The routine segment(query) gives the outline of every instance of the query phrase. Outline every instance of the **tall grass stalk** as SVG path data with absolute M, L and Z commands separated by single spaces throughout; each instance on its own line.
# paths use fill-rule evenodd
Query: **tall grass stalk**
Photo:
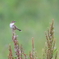
M 45 59 L 57 59 L 57 50 L 55 44 L 56 42 L 54 36 L 54 19 L 52 19 L 52 22 L 49 29 L 48 28 L 47 32 L 45 32 L 47 42 L 45 44 L 45 52 L 46 56 L 45 54 Z M 54 54 L 55 54 L 55 55 L 54 56 Z

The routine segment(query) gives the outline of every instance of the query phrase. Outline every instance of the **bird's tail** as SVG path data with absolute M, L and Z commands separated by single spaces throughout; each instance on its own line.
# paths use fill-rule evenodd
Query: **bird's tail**
M 17 28 L 17 30 L 21 31 L 21 30 Z

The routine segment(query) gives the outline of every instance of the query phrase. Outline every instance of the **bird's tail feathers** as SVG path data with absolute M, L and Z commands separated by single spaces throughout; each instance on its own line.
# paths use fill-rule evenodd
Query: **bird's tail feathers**
M 21 30 L 17 28 L 17 30 L 21 31 Z

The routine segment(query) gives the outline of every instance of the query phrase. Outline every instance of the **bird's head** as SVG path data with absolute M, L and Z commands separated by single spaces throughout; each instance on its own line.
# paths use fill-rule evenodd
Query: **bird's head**
M 13 21 L 10 23 L 15 23 L 17 21 Z
M 10 24 L 11 26 L 15 24 L 14 23 L 17 21 L 12 21 Z

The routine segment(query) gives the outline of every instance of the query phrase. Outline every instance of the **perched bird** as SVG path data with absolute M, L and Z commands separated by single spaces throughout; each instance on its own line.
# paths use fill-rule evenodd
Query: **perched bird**
M 14 25 L 15 23 L 15 21 L 13 21 L 10 23 L 10 27 L 14 33 L 15 29 L 16 30 L 22 31 Z

